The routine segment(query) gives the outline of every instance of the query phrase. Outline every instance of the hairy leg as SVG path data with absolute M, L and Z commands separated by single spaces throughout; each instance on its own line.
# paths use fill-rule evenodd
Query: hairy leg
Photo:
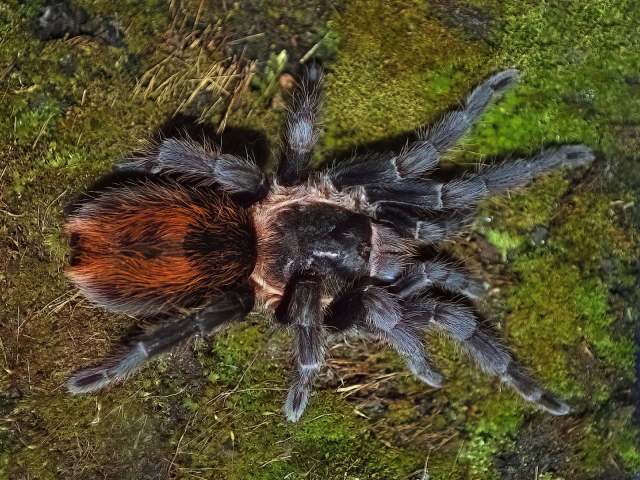
M 459 343 L 480 368 L 489 374 L 496 375 L 526 400 L 534 403 L 541 408 L 555 415 L 566 415 L 570 410 L 569 406 L 551 393 L 543 389 L 526 372 L 523 366 L 513 358 L 512 354 L 493 336 L 481 329 L 477 316 L 471 308 L 452 303 L 444 302 L 426 296 L 415 300 L 413 304 L 408 306 L 407 318 L 416 323 L 421 322 L 424 328 L 434 329 L 443 333 L 453 340 Z
M 276 317 L 281 323 L 289 325 L 294 337 L 293 343 L 295 368 L 283 410 L 288 420 L 292 422 L 298 421 L 307 406 L 315 378 L 324 362 L 324 336 L 322 320 L 322 282 L 318 276 L 311 274 L 302 274 L 293 279 L 288 286 L 281 302 L 276 310 Z
M 476 174 L 443 184 L 433 208 L 439 210 L 465 209 L 474 207 L 481 200 L 487 197 L 525 186 L 538 177 L 555 170 L 563 168 L 574 168 L 587 165 L 593 161 L 595 157 L 590 149 L 584 145 L 563 145 L 563 146 L 547 149 L 532 157 L 485 168 Z
M 371 285 L 363 285 L 355 288 L 345 293 L 332 302 L 328 308 L 325 323 L 331 327 L 342 329 L 355 325 L 377 336 L 392 348 L 405 360 L 410 371 L 421 381 L 433 387 L 441 387 L 444 378 L 435 368 L 429 359 L 422 342 L 422 334 L 420 330 L 403 319 L 401 308 L 397 298 L 385 288 Z
M 293 185 L 298 184 L 305 180 L 309 173 L 309 164 L 312 157 L 314 147 L 318 139 L 317 122 L 318 111 L 321 98 L 320 86 L 323 76 L 319 66 L 312 63 L 303 74 L 299 87 L 294 93 L 290 107 L 286 117 L 284 131 L 282 139 L 282 151 L 277 173 L 278 181 L 284 185 Z
M 394 231 L 398 233 L 402 238 L 413 239 L 429 244 L 437 244 L 443 241 L 454 237 L 468 226 L 472 218 L 469 212 L 459 212 L 444 214 L 440 214 L 411 205 L 404 205 L 391 202 L 381 202 L 372 209 L 371 216 L 381 222 L 391 225 Z
M 461 294 L 471 299 L 478 299 L 483 295 L 484 290 L 481 284 L 462 268 L 450 262 L 439 258 L 417 262 L 406 269 L 392 287 L 393 292 L 401 299 L 406 299 L 422 293 L 427 289 L 434 286 L 455 294 Z
M 518 80 L 519 72 L 514 69 L 507 69 L 493 75 L 476 87 L 466 99 L 462 108 L 449 112 L 437 123 L 426 131 L 422 138 L 422 142 L 428 142 L 438 152 L 442 153 L 453 147 L 470 129 L 486 109 L 492 100 L 500 96 Z
M 427 180 L 407 182 L 390 185 L 365 186 L 362 193 L 362 200 L 367 204 L 373 206 L 374 210 L 390 205 L 408 208 L 423 208 L 425 213 L 432 212 L 473 209 L 479 201 L 490 196 L 526 186 L 536 178 L 555 170 L 563 168 L 573 168 L 589 164 L 594 158 L 592 151 L 584 145 L 563 145 L 563 146 L 546 149 L 533 157 L 484 168 L 477 173 L 444 183 Z
M 217 185 L 229 194 L 248 196 L 257 201 L 265 196 L 269 187 L 266 176 L 253 161 L 222 153 L 216 148 L 207 148 L 188 139 L 169 138 L 162 141 L 156 154 L 138 158 L 116 165 L 116 169 L 122 171 L 130 170 L 150 173 L 175 175 L 182 179 L 204 186 L 210 186 Z
M 462 267 L 452 261 L 448 261 L 436 250 L 427 250 L 423 248 L 418 248 L 415 242 L 403 238 L 394 230 L 384 225 L 374 224 L 372 236 L 372 249 L 369 261 L 369 276 L 376 281 L 384 283 L 388 285 L 392 293 L 402 299 L 421 293 L 426 289 L 432 286 L 457 294 L 461 294 L 472 299 L 477 299 L 483 295 L 484 289 L 480 282 L 476 280 Z M 444 219 L 436 228 L 443 229 L 448 225 Z M 458 227 L 458 223 L 453 223 L 451 228 Z M 396 217 L 396 221 L 400 218 L 399 211 Z M 449 229 L 448 234 L 453 233 Z
M 449 112 L 438 122 L 418 135 L 418 139 L 409 143 L 405 149 L 398 154 L 389 154 L 360 158 L 356 158 L 352 161 L 339 164 L 328 171 L 327 175 L 338 189 L 358 185 L 394 183 L 409 179 L 422 177 L 438 165 L 442 154 L 454 146 L 470 129 L 482 114 L 491 101 L 499 96 L 511 86 L 518 78 L 518 70 L 510 69 L 495 74 L 475 88 L 465 101 L 461 108 Z
M 176 345 L 196 334 L 207 335 L 226 323 L 244 318 L 253 308 L 253 292 L 248 287 L 223 294 L 208 306 L 175 322 L 136 339 L 130 347 L 122 350 L 103 360 L 97 366 L 76 371 L 67 383 L 67 389 L 72 393 L 76 394 L 94 392 L 112 383 L 124 381 L 131 376 L 149 359 L 167 351 Z

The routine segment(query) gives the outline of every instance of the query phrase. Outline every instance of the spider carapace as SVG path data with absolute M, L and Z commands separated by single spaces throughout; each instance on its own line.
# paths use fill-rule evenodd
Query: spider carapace
M 71 393 L 85 393 L 127 378 L 148 359 L 195 335 L 208 335 L 235 320 L 243 319 L 256 305 L 292 331 L 294 371 L 283 411 L 289 420 L 298 421 L 308 402 L 315 377 L 324 363 L 326 339 L 334 332 L 349 331 L 379 338 L 397 352 L 418 379 L 437 388 L 444 381 L 424 347 L 427 332 L 441 333 L 460 345 L 483 371 L 496 376 L 528 401 L 557 416 L 569 413 L 567 404 L 540 386 L 492 332 L 483 328 L 474 305 L 484 288 L 463 267 L 444 260 L 437 252 L 438 244 L 465 229 L 480 199 L 526 185 L 536 177 L 559 168 L 587 165 L 595 158 L 585 145 L 564 145 L 544 150 L 533 157 L 483 168 L 474 173 L 444 182 L 429 178 L 442 156 L 466 134 L 490 102 L 517 80 L 517 70 L 500 71 L 476 87 L 459 109 L 446 113 L 438 123 L 420 133 L 400 152 L 358 156 L 320 171 L 311 171 L 310 162 L 316 140 L 321 77 L 318 67 L 310 67 L 301 78 L 286 117 L 280 163 L 274 175 L 265 175 L 255 163 L 185 139 L 166 138 L 153 152 L 117 165 L 119 173 L 143 174 L 143 180 L 125 180 L 75 203 L 67 215 L 66 230 L 73 248 L 67 275 L 89 299 L 108 309 L 142 317 L 162 317 L 170 322 L 138 338 L 95 366 L 77 371 L 67 383 Z

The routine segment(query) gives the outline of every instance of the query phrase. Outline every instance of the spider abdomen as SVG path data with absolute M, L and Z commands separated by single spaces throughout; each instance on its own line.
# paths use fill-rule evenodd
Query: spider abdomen
M 66 231 L 71 240 L 72 252 L 67 274 L 86 296 L 109 309 L 134 314 L 153 314 L 201 304 L 209 297 L 247 280 L 254 267 L 256 254 L 256 241 L 253 225 L 248 213 L 225 196 L 210 189 L 196 189 L 169 182 L 146 182 L 112 188 L 81 204 L 66 221 Z

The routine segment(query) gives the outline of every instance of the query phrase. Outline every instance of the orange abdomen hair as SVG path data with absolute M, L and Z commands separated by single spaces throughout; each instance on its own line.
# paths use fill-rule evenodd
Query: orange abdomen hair
M 112 310 L 135 314 L 154 314 L 203 304 L 211 297 L 248 279 L 254 267 L 256 258 L 256 236 L 249 212 L 234 203 L 227 197 L 210 189 L 200 189 L 182 186 L 172 182 L 159 183 L 148 181 L 118 187 L 105 191 L 82 203 L 67 219 L 65 229 L 71 243 L 72 251 L 70 264 L 65 273 L 89 299 Z

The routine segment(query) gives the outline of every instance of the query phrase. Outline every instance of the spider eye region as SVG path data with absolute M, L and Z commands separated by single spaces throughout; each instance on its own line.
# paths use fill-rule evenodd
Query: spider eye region
M 319 203 L 311 203 L 293 207 L 282 214 L 280 231 L 278 237 L 284 240 L 281 245 L 283 257 L 297 259 L 295 267 L 299 270 L 311 269 L 322 274 L 333 274 L 354 278 L 366 274 L 371 246 L 371 227 L 369 219 L 365 216 L 334 205 Z

